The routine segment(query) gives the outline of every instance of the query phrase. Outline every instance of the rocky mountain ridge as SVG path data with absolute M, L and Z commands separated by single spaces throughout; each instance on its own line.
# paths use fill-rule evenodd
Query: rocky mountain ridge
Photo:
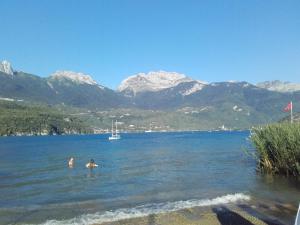
M 96 108 L 112 108 L 122 106 L 127 102 L 125 97 L 114 91 L 99 84 L 91 78 L 91 76 L 85 74 L 68 71 L 58 71 L 50 76 L 45 78 L 19 71 L 15 71 L 11 72 L 8 68 L 12 68 L 10 64 L 1 62 L 6 67 L 0 71 L 0 99 L 6 99 L 32 102 L 36 102 L 54 105 L 61 104 L 77 107 Z
M 285 92 L 289 92 L 300 91 L 300 83 L 295 83 L 284 81 L 275 80 L 273 81 L 267 81 L 259 83 L 257 83 L 257 85 L 258 87 L 267 89 L 272 91 Z
M 84 74 L 79 72 L 79 73 L 71 71 L 56 71 L 56 72 L 51 75 L 50 75 L 49 79 L 55 79 L 59 80 L 64 79 L 68 79 L 72 81 L 77 83 L 82 84 L 98 85 L 96 81 L 92 79 L 93 78 L 89 75 Z
M 295 106 L 294 111 L 300 111 L 300 91 L 288 92 L 282 92 L 274 91 L 259 87 L 247 82 L 222 82 L 208 83 L 195 80 L 183 74 L 172 72 L 159 71 L 146 74 L 138 74 L 130 77 L 123 82 L 118 91 L 112 90 L 99 84 L 88 75 L 69 71 L 59 71 L 46 78 L 18 71 L 13 71 L 13 76 L 5 72 L 11 72 L 7 70 L 0 72 L 0 101 L 22 101 L 31 104 L 32 102 L 52 106 L 62 105 L 68 107 L 73 107 L 94 112 L 105 110 L 136 109 L 146 111 L 161 111 L 171 116 L 170 112 L 178 112 L 173 119 L 177 120 L 181 114 L 188 118 L 187 124 L 199 123 L 200 124 L 209 124 L 206 120 L 221 121 L 217 124 L 233 125 L 237 127 L 241 126 L 246 127 L 252 124 L 263 123 L 277 120 L 285 115 L 283 109 L 287 103 L 292 100 Z M 167 121 L 173 121 L 169 117 Z
M 193 79 L 183 74 L 175 72 L 169 72 L 161 70 L 159 71 L 151 71 L 147 73 L 139 73 L 135 75 L 130 76 L 122 81 L 116 91 L 121 92 L 130 96 L 135 95 L 139 93 L 146 92 L 157 92 L 161 91 L 165 89 L 174 88 L 179 85 L 186 83 L 192 84 L 194 85 L 190 85 L 190 89 L 180 92 L 180 94 L 184 95 L 189 95 L 201 90 L 206 86 L 209 85 L 215 86 L 219 83 L 224 83 L 222 82 L 218 82 L 210 83 Z M 88 75 L 81 72 L 68 71 L 64 70 L 58 70 L 46 78 L 40 78 L 46 80 L 51 83 L 51 81 L 55 80 L 60 81 L 68 80 L 75 83 L 79 84 L 83 84 L 96 85 L 102 88 L 106 88 L 98 83 L 93 79 L 91 75 Z M 262 82 L 255 84 L 255 86 L 272 91 L 283 92 L 281 93 L 300 91 L 300 83 L 294 83 L 286 81 L 272 80 L 274 81 L 268 81 Z M 14 73 L 19 73 L 28 74 L 21 71 L 15 71 L 9 61 L 3 60 L 0 64 L 0 71 L 4 74 L 10 75 L 14 75 Z M 226 83 L 241 83 L 238 81 L 229 81 Z
M 2 72 L 9 75 L 13 75 L 14 71 L 10 63 L 11 62 L 9 62 L 5 60 L 4 59 L 1 63 L 0 61 L 0 72 Z
M 207 83 L 195 80 L 186 76 L 186 75 L 174 72 L 158 71 L 152 71 L 148 73 L 140 73 L 136 75 L 131 76 L 121 82 L 120 86 L 118 87 L 118 91 L 122 92 L 130 96 L 134 96 L 138 93 L 147 92 L 153 92 L 160 91 L 164 89 L 173 88 L 180 84 L 194 82 L 194 84 L 191 89 L 186 91 L 181 94 L 188 95 L 194 92 L 202 89 Z

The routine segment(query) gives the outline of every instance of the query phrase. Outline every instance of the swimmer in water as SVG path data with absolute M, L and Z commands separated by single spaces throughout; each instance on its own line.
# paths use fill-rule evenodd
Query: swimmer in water
M 94 162 L 94 161 L 92 158 L 89 163 L 86 164 L 86 167 L 89 168 L 94 168 L 99 166 Z
M 73 168 L 74 164 L 74 159 L 75 158 L 71 157 L 68 162 L 68 164 L 69 168 Z

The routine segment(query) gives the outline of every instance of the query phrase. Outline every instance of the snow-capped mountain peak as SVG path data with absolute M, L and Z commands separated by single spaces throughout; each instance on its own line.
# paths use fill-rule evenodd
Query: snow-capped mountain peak
M 0 71 L 9 75 L 13 75 L 14 71 L 10 63 L 11 62 L 9 62 L 5 60 L 3 60 L 0 64 Z
M 57 71 L 51 75 L 51 78 L 56 79 L 60 79 L 62 78 L 70 80 L 77 83 L 83 84 L 98 85 L 96 81 L 92 79 L 93 78 L 89 75 L 83 74 L 84 73 L 79 73 L 71 71 Z
M 159 91 L 163 89 L 174 87 L 181 83 L 194 81 L 194 80 L 182 74 L 175 72 L 157 71 L 153 72 L 154 71 L 147 73 L 139 73 L 135 75 L 131 76 L 126 79 L 122 81 L 121 85 L 117 89 L 122 92 L 125 91 L 129 91 L 134 93 L 135 94 L 139 92 L 154 91 Z M 199 89 L 199 85 L 198 87 L 195 89 Z

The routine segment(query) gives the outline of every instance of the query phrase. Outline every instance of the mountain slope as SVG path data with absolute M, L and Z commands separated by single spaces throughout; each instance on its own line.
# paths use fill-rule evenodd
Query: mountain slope
M 123 81 L 118 88 L 119 91 L 131 97 L 141 93 L 150 92 L 156 92 L 176 87 L 180 84 L 194 82 L 195 84 L 190 92 L 186 91 L 186 92 L 181 94 L 189 94 L 194 91 L 199 90 L 207 83 L 194 80 L 188 77 L 183 74 L 180 74 L 175 72 L 157 71 L 158 72 L 141 73 L 129 77 Z
M 14 72 L 10 75 L 9 70 L 3 70 L 4 72 L 0 71 L 0 98 L 6 98 L 18 100 L 44 103 L 51 104 L 64 104 L 77 107 L 93 108 L 97 109 L 111 108 L 125 106 L 128 102 L 127 98 L 121 94 L 97 84 L 90 76 L 81 73 L 77 73 L 69 71 L 59 71 L 47 78 L 42 78 L 38 76 L 22 72 Z
M 276 121 L 287 115 L 282 110 L 289 101 L 294 101 L 294 111 L 300 111 L 300 91 L 287 92 L 271 91 L 265 86 L 261 88 L 246 82 L 221 82 L 209 84 L 192 79 L 182 74 L 162 71 L 139 74 L 130 77 L 121 83 L 118 92 L 100 85 L 88 75 L 69 71 L 57 71 L 49 77 L 43 78 L 30 74 L 14 71 L 9 63 L 5 61 L 0 68 L 0 100 L 13 101 L 23 101 L 30 104 L 33 102 L 70 107 L 77 107 L 78 109 L 93 112 L 87 114 L 96 125 L 98 120 L 107 120 L 100 115 L 95 116 L 97 111 L 112 110 L 119 111 L 123 109 L 133 110 L 136 114 L 133 120 L 127 120 L 128 123 L 142 123 L 138 118 L 145 118 L 146 122 L 154 120 L 158 123 L 165 123 L 164 128 L 185 129 L 217 128 L 224 124 L 228 127 L 248 127 L 254 124 Z M 137 113 L 145 113 L 150 116 L 146 118 Z M 111 119 L 110 114 L 105 114 L 110 119 Z
M 294 112 L 293 115 L 293 122 L 296 123 L 300 123 L 300 112 Z M 278 122 L 290 122 L 291 120 L 291 119 L 290 115 L 289 115 L 285 117 Z
M 267 89 L 272 91 L 285 92 L 291 92 L 300 91 L 300 84 L 298 83 L 284 82 L 277 80 L 273 80 L 275 81 L 268 81 L 262 82 L 257 84 L 258 87 Z
M 49 107 L 43 106 L 29 106 L 24 104 L 12 102 L 2 101 L 0 99 L 0 136 L 8 135 L 43 135 L 66 134 L 72 134 L 91 133 L 92 129 L 80 119 L 76 117 L 64 114 L 55 109 Z
M 299 108 L 300 102 L 300 92 L 290 93 L 281 93 L 259 88 L 246 82 L 228 83 L 230 82 L 223 82 L 219 83 L 214 83 L 207 86 L 201 91 L 192 95 L 186 100 L 185 104 L 189 105 L 206 106 L 210 106 L 217 109 L 227 106 L 225 111 L 233 113 L 243 113 L 249 117 L 253 116 L 255 120 L 263 122 L 268 122 L 273 120 L 277 120 L 284 115 L 283 108 L 291 99 L 295 101 L 296 108 Z M 235 107 L 235 110 L 232 108 Z
M 56 94 L 56 99 L 58 102 L 77 107 L 96 108 L 102 109 L 107 108 L 111 108 L 120 107 L 126 104 L 129 101 L 119 93 L 98 84 L 89 76 L 81 73 L 76 73 L 68 71 L 60 71 L 55 73 L 47 79 L 47 82 L 52 89 Z
M 223 82 L 207 84 L 200 89 L 188 95 L 183 95 L 184 91 L 189 90 L 195 84 L 192 80 L 191 82 L 183 82 L 174 87 L 164 89 L 157 91 L 147 91 L 136 93 L 132 98 L 135 105 L 138 108 L 150 110 L 159 110 L 172 111 L 187 108 L 195 108 L 195 112 L 199 114 L 202 119 L 209 118 L 216 120 L 220 117 L 224 118 L 232 124 L 244 124 L 248 126 L 251 124 L 265 123 L 278 120 L 284 116 L 283 107 L 291 100 L 293 100 L 295 107 L 300 109 L 300 92 L 286 93 L 271 91 L 256 86 L 246 82 Z
M 40 102 L 45 102 L 51 104 L 57 103 L 56 98 L 55 90 L 54 92 L 47 83 L 45 79 L 40 77 L 22 72 L 16 72 L 12 75 L 7 74 L 0 71 L 0 97 L 4 97 L 8 98 Z

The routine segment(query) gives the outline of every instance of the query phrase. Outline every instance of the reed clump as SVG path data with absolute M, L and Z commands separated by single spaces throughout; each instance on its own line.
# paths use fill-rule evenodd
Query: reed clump
M 283 174 L 287 176 L 300 176 L 300 123 L 289 124 L 291 123 L 278 123 L 274 124 L 267 125 L 263 127 L 259 127 L 252 129 L 251 134 L 251 139 L 257 151 L 258 167 L 262 172 L 270 173 Z

